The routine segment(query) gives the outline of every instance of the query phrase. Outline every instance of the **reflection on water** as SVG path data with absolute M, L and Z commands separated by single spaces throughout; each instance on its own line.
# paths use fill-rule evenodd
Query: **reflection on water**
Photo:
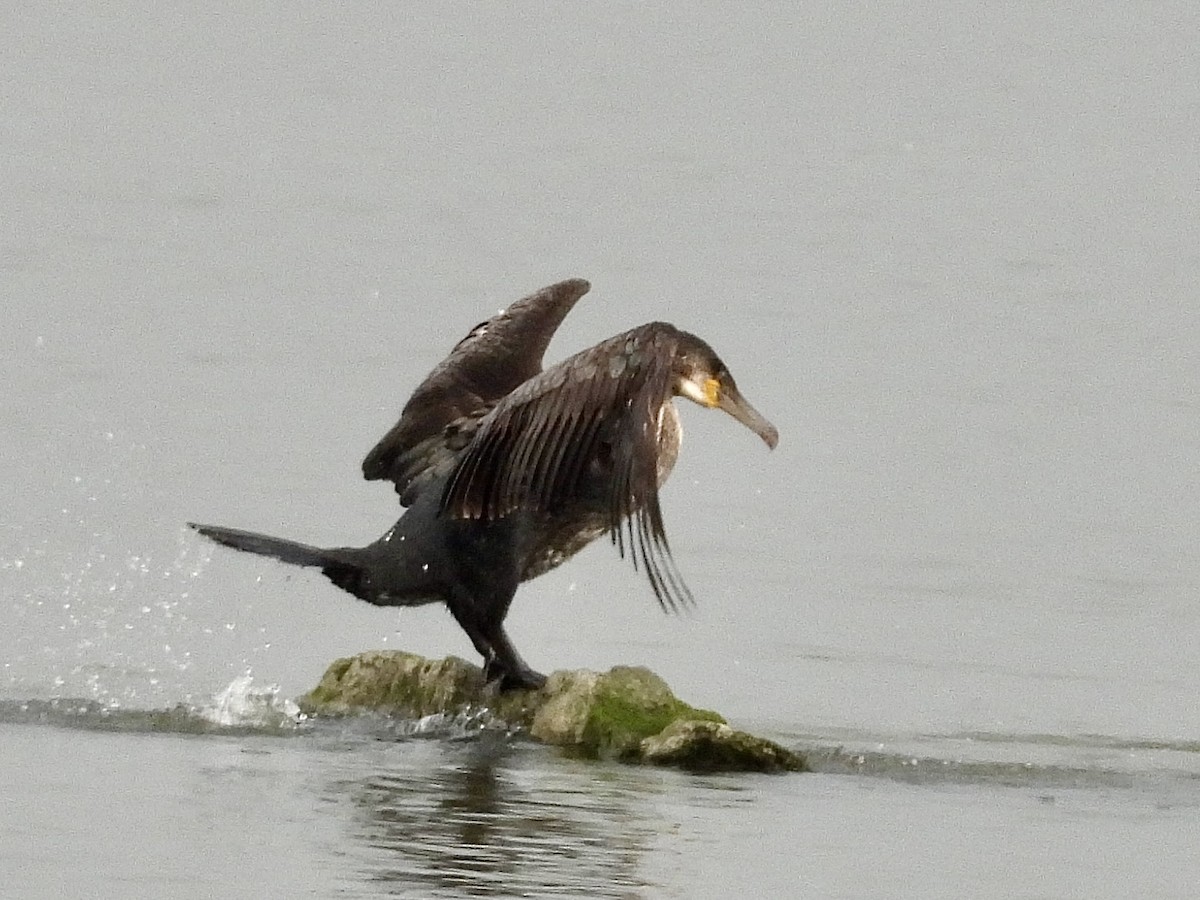
M 665 776 L 652 771 L 622 770 L 548 759 L 536 750 L 511 746 L 490 737 L 451 748 L 444 743 L 416 742 L 404 746 L 405 766 L 379 771 L 338 787 L 352 803 L 351 836 L 364 852 L 367 879 L 389 885 L 390 892 L 426 896 L 528 896 L 532 894 L 625 898 L 640 896 L 649 885 L 639 870 L 651 839 L 663 829 L 647 800 Z M 540 765 L 522 758 L 537 753 Z
M 761 897 L 1028 896 L 1079 897 L 1194 897 L 1197 782 L 1158 771 L 1121 784 L 1108 780 L 1047 782 L 1038 769 L 1017 788 L 990 780 L 905 783 L 895 776 L 902 757 L 865 759 L 864 778 L 835 775 L 706 777 L 563 760 L 546 748 L 498 743 L 494 736 L 396 739 L 385 731 L 368 733 L 361 722 L 330 722 L 289 736 L 137 732 L 0 720 L 0 797 L 4 797 L 0 866 L 5 873 L 4 896 L 229 898 L 294 897 L 571 897 L 724 898 L 753 892 Z M 1196 756 L 1186 745 L 1166 752 Z

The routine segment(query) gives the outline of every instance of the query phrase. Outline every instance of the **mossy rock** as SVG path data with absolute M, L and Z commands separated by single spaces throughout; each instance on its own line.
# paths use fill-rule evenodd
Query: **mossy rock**
M 680 719 L 698 719 L 717 722 L 726 721 L 716 713 L 692 707 L 677 698 L 662 679 L 646 668 L 620 666 L 602 674 L 585 671 L 555 672 L 540 693 L 547 698 L 534 714 L 530 729 L 531 736 L 544 742 L 573 748 L 583 755 L 608 758 L 632 759 L 637 757 L 643 739 L 659 733 L 669 724 Z
M 404 717 L 419 717 L 461 709 L 472 705 L 486 688 L 481 668 L 453 656 L 435 660 L 400 651 L 368 651 L 349 658 L 339 659 L 329 666 L 318 685 L 297 701 L 302 711 L 309 714 L 330 715 L 346 715 L 369 711 Z
M 315 689 L 297 701 L 302 710 L 311 715 L 337 716 L 371 712 L 408 718 L 486 710 L 492 720 L 579 756 L 671 765 L 694 770 L 799 771 L 804 760 L 780 746 L 731 729 L 720 714 L 693 707 L 677 698 L 661 678 L 646 668 L 619 666 L 606 673 L 577 670 L 554 672 L 540 690 L 502 693 L 484 682 L 481 668 L 456 657 L 434 660 L 401 651 L 371 651 L 333 662 Z

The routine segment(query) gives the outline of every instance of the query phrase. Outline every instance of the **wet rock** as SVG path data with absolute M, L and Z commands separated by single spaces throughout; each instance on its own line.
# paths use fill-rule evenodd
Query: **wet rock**
M 643 739 L 659 733 L 672 722 L 681 719 L 700 719 L 718 722 L 725 721 L 717 713 L 692 707 L 677 698 L 662 679 L 646 668 L 620 666 L 604 674 L 581 670 L 555 672 L 539 693 L 541 701 L 535 710 L 529 728 L 530 736 L 547 743 L 574 748 L 587 755 L 606 758 L 637 759 Z
M 486 710 L 492 719 L 535 739 L 581 756 L 670 765 L 704 771 L 801 771 L 804 759 L 776 744 L 730 728 L 719 714 L 690 706 L 677 698 L 662 679 L 646 668 L 619 666 L 603 674 L 580 669 L 554 672 L 540 690 L 502 693 L 484 682 L 481 668 L 456 657 L 434 660 L 399 651 L 371 651 L 333 662 L 315 689 L 297 701 L 303 711 L 311 715 L 345 715 L 372 712 L 408 718 Z
M 771 741 L 732 728 L 726 724 L 708 721 L 680 720 L 669 724 L 661 733 L 644 739 L 640 745 L 641 760 L 650 764 L 674 766 L 692 771 L 747 771 L 766 772 L 807 771 L 807 766 L 803 757 Z
M 456 657 L 433 660 L 409 653 L 393 651 L 370 651 L 336 661 L 329 666 L 316 688 L 297 701 L 302 711 L 309 714 L 344 715 L 370 711 L 401 717 L 419 717 L 458 710 L 477 703 L 485 688 L 482 669 Z

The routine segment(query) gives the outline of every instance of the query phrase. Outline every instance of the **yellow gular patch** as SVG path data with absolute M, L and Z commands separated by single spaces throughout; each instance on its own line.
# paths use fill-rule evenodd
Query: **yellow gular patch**
M 720 389 L 720 383 L 716 378 L 709 378 L 705 379 L 703 393 L 705 405 L 709 407 L 714 407 L 719 403 Z

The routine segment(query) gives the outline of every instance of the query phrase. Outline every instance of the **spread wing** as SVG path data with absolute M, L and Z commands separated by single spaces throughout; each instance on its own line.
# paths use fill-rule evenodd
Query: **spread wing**
M 573 356 L 523 383 L 479 420 L 444 489 L 442 510 L 457 517 L 490 520 L 501 518 L 519 509 L 541 513 L 562 522 L 576 512 L 600 511 L 623 557 L 627 544 L 635 566 L 642 566 L 662 607 L 673 609 L 692 600 L 672 561 L 658 498 L 659 427 L 663 406 L 672 400 L 673 382 L 672 366 L 680 332 L 664 323 L 651 323 L 617 336 Z
M 500 400 L 541 371 L 543 356 L 558 326 L 573 306 L 591 287 L 586 280 L 572 279 L 549 286 L 514 303 L 510 307 L 475 327 L 420 384 L 403 408 L 399 421 L 366 456 L 362 466 L 365 479 L 393 481 L 403 506 L 411 505 L 424 486 L 453 471 L 460 453 L 469 445 L 482 419 Z

